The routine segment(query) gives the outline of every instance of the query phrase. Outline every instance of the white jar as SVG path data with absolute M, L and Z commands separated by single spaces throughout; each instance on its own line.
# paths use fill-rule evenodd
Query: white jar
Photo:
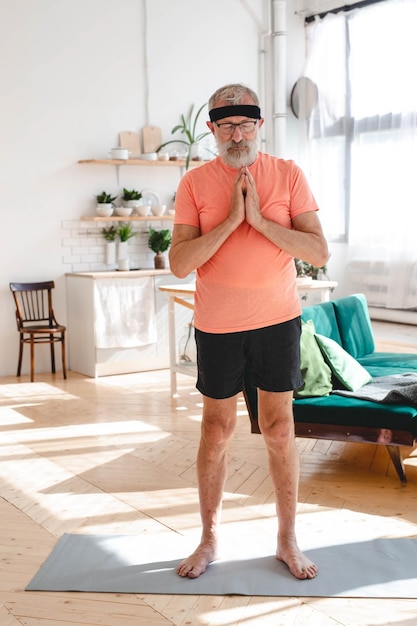
M 121 160 L 128 160 L 129 156 L 129 152 L 128 149 L 119 147 L 111 149 L 111 153 L 112 159 Z

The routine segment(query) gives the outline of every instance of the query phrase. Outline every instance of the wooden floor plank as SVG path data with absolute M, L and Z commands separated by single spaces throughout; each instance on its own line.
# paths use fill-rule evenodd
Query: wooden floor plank
M 40 624 L 44 620 L 45 624 L 49 624 L 48 620 L 59 619 L 62 626 L 68 623 L 79 625 L 113 626 L 145 624 L 151 626 L 167 626 L 172 623 L 156 611 L 145 602 L 139 600 L 135 603 L 124 603 L 124 593 L 111 600 L 90 600 L 87 594 L 75 594 L 62 596 L 58 593 L 51 595 L 34 592 L 28 592 L 18 595 L 18 606 L 12 602 L 5 602 L 6 607 L 17 620 L 24 620 L 24 624 L 30 619 L 38 619 Z
M 6 626 L 114 626 L 146 624 L 152 626 L 246 626 L 281 625 L 336 626 L 381 625 L 389 622 L 411 626 L 417 612 L 417 600 L 404 601 L 363 599 L 141 595 L 127 594 L 32 593 L 23 591 L 64 532 L 109 533 L 174 532 L 198 534 L 200 524 L 195 462 L 200 432 L 201 399 L 190 377 L 178 376 L 178 397 L 170 399 L 168 370 L 128 375 L 92 379 L 70 372 L 66 381 L 48 374 L 40 375 L 35 384 L 12 376 L 0 379 L 0 567 L 8 575 L 0 577 L 0 624 Z M 301 469 L 298 509 L 300 519 L 325 510 L 331 520 L 347 523 L 351 513 L 371 517 L 376 527 L 394 537 L 417 535 L 417 450 L 403 449 L 409 482 L 405 485 L 399 482 L 384 446 L 297 439 Z M 243 398 L 239 398 L 238 426 L 230 450 L 223 516 L 225 527 L 273 518 L 275 506 L 263 436 L 251 435 Z M 407 344 L 396 341 L 397 350 Z M 385 336 L 384 347 L 391 345 Z
M 3 626 L 22 626 L 22 622 L 18 621 L 8 610 L 5 606 L 0 606 L 0 624 Z

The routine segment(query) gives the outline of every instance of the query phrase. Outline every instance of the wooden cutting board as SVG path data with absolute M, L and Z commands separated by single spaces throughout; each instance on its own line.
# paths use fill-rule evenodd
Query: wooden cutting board
M 120 147 L 125 148 L 129 150 L 129 156 L 132 157 L 136 156 L 137 158 L 142 153 L 139 133 L 132 131 L 121 131 L 119 134 L 119 143 Z
M 145 126 L 142 131 L 143 139 L 143 152 L 146 153 L 156 152 L 159 147 L 162 143 L 162 132 L 161 128 L 154 126 Z

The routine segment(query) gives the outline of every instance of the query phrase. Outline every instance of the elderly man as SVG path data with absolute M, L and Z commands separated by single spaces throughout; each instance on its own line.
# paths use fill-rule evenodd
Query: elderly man
M 315 578 L 318 568 L 298 548 L 295 532 L 295 523 L 299 475 L 299 464 L 295 440 L 292 407 L 293 390 L 301 386 L 299 351 L 301 308 L 296 288 L 294 258 L 301 258 L 319 267 L 328 261 L 328 249 L 317 214 L 318 208 L 301 170 L 291 161 L 286 161 L 259 151 L 257 137 L 263 123 L 257 95 L 245 85 L 231 84 L 218 89 L 209 100 L 209 127 L 217 142 L 219 156 L 207 164 L 188 172 L 181 181 L 176 196 L 176 213 L 170 257 L 170 267 L 175 276 L 183 278 L 196 269 L 195 315 L 194 319 L 198 370 L 197 388 L 203 396 L 203 415 L 197 465 L 202 531 L 201 541 L 195 551 L 178 566 L 177 572 L 181 577 L 197 578 L 218 555 L 218 527 L 220 523 L 223 490 L 227 472 L 227 449 L 236 426 L 238 394 L 243 390 L 244 368 L 249 364 L 258 392 L 259 425 L 267 449 L 271 477 L 274 487 L 278 525 L 276 558 L 286 563 L 292 574 L 299 579 Z

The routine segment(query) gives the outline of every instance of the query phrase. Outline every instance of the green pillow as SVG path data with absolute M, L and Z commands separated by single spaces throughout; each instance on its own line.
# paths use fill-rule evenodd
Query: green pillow
M 315 338 L 325 358 L 331 369 L 333 374 L 342 385 L 347 389 L 351 391 L 355 391 L 373 380 L 368 371 L 336 342 L 333 340 L 320 334 L 316 334 Z
M 294 392 L 294 397 L 298 398 L 328 395 L 332 389 L 332 380 L 331 371 L 324 359 L 315 338 L 315 328 L 313 320 L 309 320 L 306 322 L 302 321 L 302 328 L 300 342 L 300 367 L 303 380 L 303 386 Z

